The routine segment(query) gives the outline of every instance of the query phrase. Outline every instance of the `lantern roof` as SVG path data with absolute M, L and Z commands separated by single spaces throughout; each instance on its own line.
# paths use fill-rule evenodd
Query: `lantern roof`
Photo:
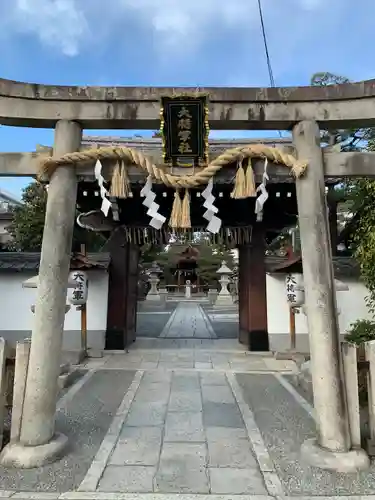
M 219 274 L 223 275 L 228 274 L 226 275 L 232 274 L 233 271 L 227 266 L 226 261 L 222 261 L 221 267 L 218 269 L 217 274 Z

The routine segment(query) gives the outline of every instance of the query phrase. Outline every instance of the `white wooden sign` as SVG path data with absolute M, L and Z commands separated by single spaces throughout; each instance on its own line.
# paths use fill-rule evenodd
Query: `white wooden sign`
M 69 289 L 69 294 L 68 298 L 69 302 L 73 305 L 82 305 L 87 302 L 88 294 L 88 278 L 86 273 L 80 270 L 71 272 L 69 276 L 69 280 L 76 282 L 76 287 L 72 289 Z

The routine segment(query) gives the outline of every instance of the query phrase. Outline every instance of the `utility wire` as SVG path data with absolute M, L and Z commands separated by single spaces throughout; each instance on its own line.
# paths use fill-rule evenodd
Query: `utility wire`
M 267 37 L 265 27 L 263 15 L 263 12 L 261 0 L 258 0 L 258 6 L 261 25 L 262 34 L 263 38 L 265 52 L 268 71 L 269 74 L 270 84 L 272 88 L 276 87 L 272 69 L 271 60 L 269 53 Z M 280 130 L 278 131 L 280 138 L 282 138 L 282 134 Z

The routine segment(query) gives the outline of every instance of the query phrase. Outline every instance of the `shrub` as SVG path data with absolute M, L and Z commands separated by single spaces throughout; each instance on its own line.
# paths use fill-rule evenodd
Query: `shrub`
M 375 340 L 375 322 L 368 320 L 362 319 L 356 321 L 350 325 L 350 329 L 347 332 L 345 336 L 345 340 L 354 344 L 359 345 L 363 344 L 363 343 L 368 341 Z

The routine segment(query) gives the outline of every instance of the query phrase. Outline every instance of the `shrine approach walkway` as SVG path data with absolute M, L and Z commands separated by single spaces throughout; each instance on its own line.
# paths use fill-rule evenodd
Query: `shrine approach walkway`
M 180 302 L 170 317 L 168 322 L 160 335 L 161 338 L 205 338 L 203 339 L 217 338 L 208 318 L 202 308 L 198 303 L 185 301 L 187 302 Z
M 60 395 L 56 420 L 56 430 L 69 436 L 70 449 L 61 460 L 47 466 L 32 470 L 0 469 L 0 498 L 60 500 L 152 500 L 159 497 L 163 500 L 251 500 L 294 499 L 305 500 L 356 496 L 356 500 L 362 495 L 375 495 L 375 465 L 369 471 L 357 474 L 337 474 L 309 467 L 300 460 L 300 448 L 303 441 L 315 435 L 314 411 L 304 395 L 296 391 L 292 383 L 297 367 L 293 361 L 275 359 L 271 353 L 250 353 L 234 339 L 196 338 L 139 338 L 127 352 L 106 353 L 102 358 L 87 360 L 80 368 L 80 378 Z M 183 304 L 188 318 L 200 309 Z M 192 328 L 191 323 L 186 320 L 186 328 Z

